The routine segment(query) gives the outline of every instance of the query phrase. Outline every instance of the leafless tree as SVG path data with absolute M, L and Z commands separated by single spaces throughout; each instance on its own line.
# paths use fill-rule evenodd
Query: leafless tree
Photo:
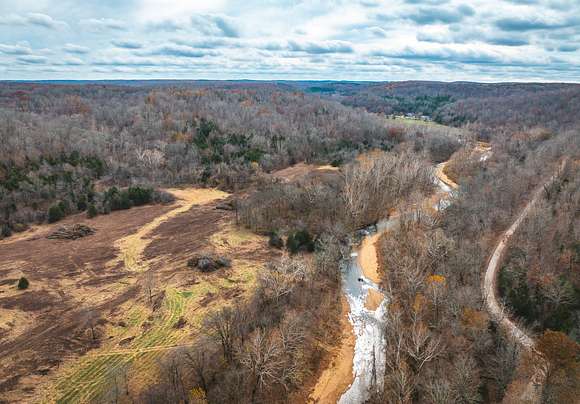
M 419 372 L 425 364 L 433 360 L 441 354 L 442 350 L 440 338 L 433 335 L 423 323 L 419 321 L 416 321 L 412 324 L 409 337 L 405 341 L 405 346 L 407 354 L 415 361 L 417 372 Z
M 99 318 L 99 314 L 95 309 L 89 308 L 84 311 L 83 315 L 83 319 L 86 329 L 90 330 L 91 340 L 96 342 L 97 336 L 96 328 Z
M 143 278 L 143 284 L 144 290 L 150 304 L 154 303 L 153 302 L 153 297 L 156 286 L 156 282 L 155 273 L 151 270 L 147 270 L 144 275 Z
M 258 391 L 270 386 L 272 383 L 283 382 L 281 377 L 284 366 L 284 362 L 283 351 L 279 341 L 269 337 L 266 333 L 258 329 L 244 349 L 240 356 L 240 363 L 252 374 L 254 381 L 251 393 L 251 401 L 254 402 Z
M 236 326 L 238 318 L 236 311 L 228 306 L 209 315 L 204 324 L 204 329 L 207 334 L 216 338 L 219 342 L 221 346 L 224 359 L 228 361 L 233 360 L 235 350 L 236 330 Z

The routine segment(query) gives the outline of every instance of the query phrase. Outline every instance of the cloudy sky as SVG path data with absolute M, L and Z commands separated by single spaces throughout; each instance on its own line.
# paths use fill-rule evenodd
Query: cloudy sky
M 0 0 L 0 79 L 146 79 L 150 78 L 235 79 L 431 80 L 520 81 L 580 81 L 580 0 L 325 0 L 311 1 L 289 0 L 74 0 Z

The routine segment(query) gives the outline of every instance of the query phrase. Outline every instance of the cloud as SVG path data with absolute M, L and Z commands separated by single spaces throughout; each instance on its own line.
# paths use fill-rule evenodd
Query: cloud
M 0 44 L 0 52 L 5 54 L 12 55 L 28 55 L 32 53 L 30 47 L 22 45 L 16 44 L 18 45 L 10 45 Z
M 241 41 L 235 39 L 225 38 L 205 38 L 203 39 L 197 39 L 193 40 L 189 39 L 174 39 L 172 42 L 178 45 L 184 45 L 195 48 L 205 49 L 228 48 L 237 48 L 245 46 Z
M 239 37 L 239 33 L 237 28 L 234 26 L 232 22 L 222 17 L 216 17 L 215 16 L 214 21 L 217 27 L 222 31 L 223 35 L 223 36 L 230 37 Z
M 160 66 L 166 64 L 164 60 L 153 58 L 147 58 L 132 56 L 115 56 L 113 57 L 104 57 L 94 60 L 92 64 L 94 66 Z
M 223 37 L 236 38 L 240 36 L 240 33 L 234 19 L 225 16 L 215 15 L 195 15 L 191 17 L 191 26 L 195 29 L 207 35 Z
M 449 32 L 447 31 L 442 32 L 438 31 L 434 32 L 419 32 L 416 36 L 418 41 L 442 44 L 457 44 L 480 43 L 502 46 L 509 46 L 511 47 L 524 46 L 529 44 L 529 39 L 513 34 L 506 36 L 497 35 L 481 29 L 476 28 L 474 29 L 467 29 Z
M 529 5 L 538 4 L 538 0 L 506 0 L 509 2 L 517 4 Z
M 562 45 L 557 48 L 559 52 L 573 52 L 577 51 L 580 47 L 579 45 L 565 44 L 566 45 Z
M 217 52 L 215 52 L 204 50 L 196 49 L 192 47 L 184 45 L 172 44 L 167 44 L 158 47 L 154 49 L 147 52 L 150 55 L 175 56 L 173 57 L 200 58 L 206 56 L 210 56 L 217 55 Z
M 449 2 L 449 0 L 406 0 L 405 3 L 410 4 L 419 4 L 436 5 L 440 5 L 445 4 Z
M 369 8 L 374 8 L 380 6 L 380 1 L 374 0 L 363 0 L 358 3 L 361 5 L 361 6 Z
M 189 27 L 189 25 L 182 22 L 167 19 L 162 21 L 150 22 L 147 24 L 147 28 L 150 30 L 170 32 L 174 32 L 182 30 L 187 30 Z
M 37 26 L 50 29 L 55 29 L 64 28 L 68 26 L 66 22 L 54 19 L 50 16 L 45 14 L 37 13 L 29 13 L 25 15 L 12 14 L 4 16 L 0 16 L 0 25 L 20 25 Z
M 518 46 L 524 46 L 529 44 L 529 40 L 521 38 L 515 37 L 494 37 L 496 38 L 491 38 L 487 39 L 487 42 L 494 45 L 505 46 L 517 47 Z
M 425 25 L 440 23 L 444 24 L 457 23 L 462 21 L 465 17 L 474 15 L 475 11 L 473 8 L 467 5 L 462 5 L 454 9 L 448 8 L 427 7 L 429 8 L 420 8 L 416 11 L 406 15 L 406 17 L 418 24 Z
M 28 22 L 31 24 L 44 27 L 46 28 L 55 29 L 68 26 L 68 24 L 62 21 L 58 21 L 49 16 L 45 14 L 35 13 L 30 13 L 27 17 Z
M 67 43 L 63 48 L 64 51 L 68 53 L 75 54 L 86 54 L 90 52 L 90 50 L 88 47 Z
M 47 58 L 43 56 L 29 55 L 25 55 L 27 56 L 21 56 L 17 58 L 17 61 L 22 63 L 25 64 L 45 64 L 48 62 L 48 58 Z
M 580 23 L 580 20 L 575 19 L 559 21 L 549 21 L 536 17 L 527 18 L 525 17 L 507 17 L 495 21 L 495 26 L 496 26 L 504 31 L 524 31 L 541 30 L 561 28 L 567 27 L 575 24 L 576 23 Z
M 457 62 L 470 64 L 475 63 L 487 64 L 492 63 L 499 63 L 505 60 L 500 54 L 484 50 L 472 48 L 464 48 L 458 49 L 445 46 L 434 48 L 419 48 L 407 46 L 402 49 L 387 51 L 377 51 L 371 52 L 371 56 L 380 56 L 403 59 L 416 60 L 421 60 L 433 62 Z
M 82 60 L 78 58 L 74 57 L 65 57 L 57 63 L 55 63 L 56 65 L 73 66 L 80 66 L 85 64 L 86 63 Z
M 89 30 L 95 32 L 99 32 L 113 30 L 126 30 L 126 25 L 123 21 L 115 19 L 107 18 L 91 18 L 89 19 L 84 19 L 80 21 L 81 25 L 85 26 Z
M 303 52 L 311 54 L 339 53 L 353 53 L 354 50 L 350 43 L 342 41 L 332 41 L 310 42 L 306 42 L 288 41 L 288 50 L 295 52 Z
M 112 41 L 112 43 L 115 47 L 125 49 L 141 49 L 143 46 L 140 42 L 127 40 L 119 40 L 117 41 Z
M 101 77 L 135 78 L 135 76 L 230 78 L 287 78 L 363 80 L 391 80 L 416 78 L 496 80 L 551 79 L 556 68 L 563 72 L 557 79 L 580 81 L 580 2 L 573 0 L 345 0 L 298 1 L 294 0 L 233 2 L 225 0 L 207 2 L 182 0 L 141 0 L 85 2 L 82 7 L 70 7 L 71 0 L 16 0 L 13 6 L 3 5 L 0 1 L 0 64 L 11 67 L 0 74 L 4 78 L 53 78 L 51 71 L 60 72 L 62 77 L 84 78 Z

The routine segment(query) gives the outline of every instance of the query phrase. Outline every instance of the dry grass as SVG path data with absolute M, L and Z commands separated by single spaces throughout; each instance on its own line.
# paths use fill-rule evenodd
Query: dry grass
M 127 327 L 109 326 L 106 330 L 106 345 L 72 363 L 57 379 L 54 397 L 60 402 L 78 402 L 97 398 L 118 374 L 130 373 L 130 388 L 134 393 L 154 381 L 158 373 L 158 358 L 169 350 L 190 344 L 200 332 L 200 327 L 207 313 L 231 303 L 231 299 L 246 296 L 255 284 L 255 272 L 262 264 L 251 260 L 234 259 L 230 270 L 225 273 L 203 275 L 192 286 L 172 285 L 162 288 L 165 295 L 163 306 L 158 314 L 145 304 L 136 305 L 132 301 L 119 311 L 128 313 L 120 317 L 126 323 Z M 228 223 L 210 237 L 208 247 L 227 255 L 235 250 L 238 254 L 263 249 L 266 244 L 265 239 Z M 217 193 L 201 195 L 195 191 L 187 194 L 180 193 L 183 201 L 177 208 L 157 218 L 126 239 L 139 244 L 137 259 L 141 258 L 147 242 L 144 237 L 160 224 L 189 209 L 193 204 L 206 203 L 222 198 L 227 194 Z M 178 329 L 174 326 L 182 316 L 187 320 L 186 326 Z M 147 261 L 136 261 L 138 269 L 142 271 L 148 269 Z M 121 347 L 122 340 L 132 339 Z M 172 268 L 160 268 L 163 273 Z M 126 248 L 129 243 L 121 245 Z
M 272 177 L 279 179 L 285 182 L 292 183 L 308 180 L 324 178 L 324 175 L 335 175 L 339 172 L 339 168 L 328 165 L 318 165 L 301 162 L 281 170 L 272 173 Z
M 226 198 L 230 194 L 214 189 L 168 189 L 167 191 L 171 193 L 178 199 L 175 204 L 175 208 L 164 214 L 156 218 L 139 229 L 137 232 L 117 241 L 115 245 L 120 251 L 119 256 L 109 264 L 114 267 L 121 261 L 127 270 L 140 272 L 146 269 L 143 265 L 142 255 L 151 240 L 146 238 L 152 232 L 161 224 L 189 210 L 192 206 L 206 204 L 218 200 Z
M 233 213 L 215 210 L 211 203 L 227 197 L 226 193 L 215 190 L 169 190 L 179 199 L 169 207 L 143 207 L 96 218 L 93 222 L 98 229 L 96 235 L 81 240 L 56 242 L 37 237 L 24 243 L 32 248 L 37 244 L 45 245 L 56 256 L 46 263 L 48 280 L 34 279 L 28 292 L 46 293 L 48 283 L 74 297 L 74 310 L 104 305 L 107 309 L 101 313 L 106 323 L 99 326 L 100 346 L 87 352 L 69 350 L 59 367 L 43 377 L 32 372 L 24 373 L 8 397 L 26 397 L 27 402 L 85 402 L 101 399 L 116 378 L 126 374 L 132 392 L 137 393 L 157 377 L 159 358 L 175 347 L 191 344 L 199 333 L 204 318 L 210 312 L 248 297 L 255 285 L 256 272 L 263 267 L 269 254 L 266 239 L 239 228 L 233 224 Z M 201 274 L 185 267 L 188 256 L 198 249 L 209 249 L 232 258 L 232 267 L 209 274 Z M 0 313 L 0 327 L 6 326 L 21 339 L 37 319 L 29 312 L 1 308 Z M 154 271 L 156 278 L 155 296 L 160 296 L 161 304 L 156 310 L 151 306 L 144 294 L 131 294 L 116 306 L 106 305 L 141 283 L 147 271 Z M 37 366 L 44 366 L 42 357 L 34 351 L 40 348 L 32 344 L 25 353 L 16 351 L 18 360 L 36 361 Z M 13 260 L 2 271 L 16 279 L 23 273 L 14 266 L 16 257 L 24 256 L 25 246 L 21 240 L 22 253 L 6 255 Z M 73 317 L 53 325 L 57 327 L 67 325 L 83 331 L 82 317 Z M 2 296 L 18 298 L 21 293 L 12 285 L 2 285 Z M 134 220 L 129 234 L 120 234 L 125 216 Z M 106 246 L 110 253 L 97 262 L 93 259 Z M 149 212 L 138 227 L 134 225 L 142 212 Z M 74 276 L 66 276 L 71 263 L 75 264 Z M 183 327 L 174 327 L 181 317 L 187 322 Z M 100 282 L 100 278 L 114 276 L 114 281 Z M 27 257 L 22 268 L 34 265 Z M 51 249 L 66 247 L 60 252 Z M 92 246 L 94 250 L 88 251 L 85 246 Z M 20 389 L 28 389 L 25 396 Z

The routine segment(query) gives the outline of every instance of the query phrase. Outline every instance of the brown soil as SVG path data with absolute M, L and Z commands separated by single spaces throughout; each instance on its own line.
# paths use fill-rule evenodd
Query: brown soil
M 319 166 L 319 165 L 309 164 L 302 162 L 281 170 L 276 171 L 271 174 L 272 177 L 288 183 L 313 182 L 331 182 L 336 180 L 338 176 L 339 168 L 328 165 Z
M 439 165 L 436 170 L 436 176 L 444 183 L 450 187 L 454 189 L 458 188 L 458 184 L 446 175 L 445 171 L 445 167 L 446 167 L 448 163 L 446 162 Z
M 379 273 L 379 269 L 377 257 L 376 243 L 380 236 L 380 232 L 364 238 L 358 253 L 359 264 L 365 277 L 366 277 L 378 285 L 381 283 L 381 278 Z
M 0 306 L 0 402 L 31 402 L 44 396 L 46 391 L 54 391 L 52 383 L 74 370 L 77 363 L 90 351 L 100 355 L 109 355 L 115 345 L 122 340 L 130 358 L 135 356 L 131 346 L 140 332 L 147 332 L 147 304 L 140 286 L 146 269 L 156 271 L 157 287 L 162 293 L 170 286 L 170 298 L 179 297 L 182 290 L 192 297 L 177 299 L 188 323 L 176 329 L 170 322 L 169 340 L 161 346 L 141 347 L 142 351 L 166 350 L 184 335 L 190 335 L 197 319 L 193 314 L 202 315 L 214 302 L 221 303 L 241 298 L 252 283 L 252 274 L 270 257 L 264 240 L 254 235 L 237 236 L 233 212 L 215 209 L 215 203 L 228 195 L 214 190 L 171 190 L 178 199 L 173 205 L 144 206 L 87 219 L 84 214 L 71 216 L 55 225 L 42 225 L 12 238 L 0 241 L 0 280 Z M 232 260 L 232 268 L 205 276 L 186 268 L 187 259 L 198 250 L 223 248 Z M 44 237 L 59 226 L 84 223 L 96 229 L 95 235 L 75 240 L 49 240 Z M 86 337 L 88 308 L 101 320 L 98 327 L 99 341 L 93 342 Z M 126 326 L 128 312 L 143 307 L 143 328 Z M 23 292 L 16 288 L 17 279 L 26 275 L 31 286 Z M 149 316 L 153 321 L 168 309 L 162 308 Z M 217 246 L 211 241 L 219 234 L 222 244 Z
M 373 289 L 371 289 L 368 293 L 367 297 L 365 301 L 365 308 L 366 308 L 371 311 L 375 311 L 380 305 L 384 299 L 384 298 L 383 294 Z
M 353 380 L 353 362 L 355 342 L 355 338 L 353 328 L 348 318 L 349 309 L 349 305 L 345 297 L 342 297 L 342 312 L 340 321 L 341 325 L 342 335 L 340 343 L 331 350 L 329 354 L 332 358 L 330 363 L 320 376 L 308 400 L 309 403 L 330 404 L 335 404 L 349 387 Z

